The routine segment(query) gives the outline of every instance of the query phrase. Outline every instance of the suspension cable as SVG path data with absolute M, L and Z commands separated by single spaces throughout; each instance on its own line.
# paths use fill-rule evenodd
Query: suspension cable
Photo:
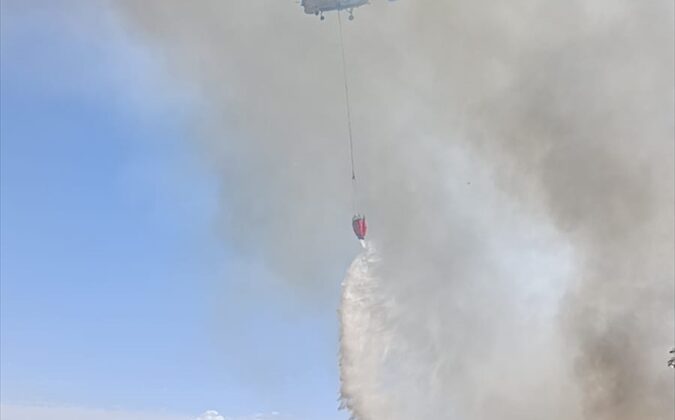
M 351 116 L 350 97 L 348 84 L 347 69 L 345 54 L 344 42 L 342 25 L 340 9 L 338 11 L 338 18 L 340 38 L 340 42 L 342 62 L 344 81 L 345 94 L 346 102 L 347 120 L 349 140 L 350 159 L 351 165 L 351 175 L 355 190 L 356 179 L 354 153 L 353 140 Z

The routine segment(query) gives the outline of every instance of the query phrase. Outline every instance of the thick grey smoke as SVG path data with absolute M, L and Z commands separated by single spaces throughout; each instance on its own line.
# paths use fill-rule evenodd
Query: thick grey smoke
M 383 261 L 376 269 L 388 310 L 378 330 L 382 364 L 361 397 L 370 419 L 547 419 L 640 420 L 673 418 L 673 376 L 664 363 L 673 341 L 673 244 L 674 240 L 673 7 L 672 1 L 574 0 L 493 2 L 485 0 L 408 0 L 390 4 L 382 2 L 358 10 L 356 20 L 345 25 L 361 198 Z M 265 0 L 228 1 L 120 0 L 114 2 L 137 32 L 165 53 L 167 70 L 202 92 L 207 101 L 198 138 L 207 160 L 223 173 L 224 231 L 240 239 L 248 254 L 261 258 L 287 281 L 315 298 L 345 265 L 351 251 L 349 166 L 336 16 L 323 23 L 305 15 L 293 1 Z

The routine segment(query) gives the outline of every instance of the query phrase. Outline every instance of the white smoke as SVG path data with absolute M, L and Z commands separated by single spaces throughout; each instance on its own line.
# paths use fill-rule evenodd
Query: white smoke
M 565 420 L 579 417 L 579 409 L 560 347 L 551 325 L 554 313 L 546 308 L 555 304 L 558 298 L 541 292 L 540 285 L 511 284 L 518 292 L 502 291 L 503 302 L 482 303 L 491 287 L 498 291 L 501 281 L 521 275 L 547 284 L 542 288 L 549 289 L 554 284 L 541 268 L 519 255 L 517 267 L 505 262 L 502 273 L 489 278 L 474 277 L 475 285 L 465 284 L 462 291 L 451 292 L 449 288 L 438 288 L 434 296 L 425 289 L 425 268 L 402 276 L 394 274 L 398 263 L 383 257 L 369 240 L 366 250 L 354 260 L 342 284 L 340 355 L 342 408 L 346 408 L 356 420 L 428 418 L 444 419 L 485 418 L 501 411 L 520 418 L 536 420 L 551 407 L 558 408 L 546 418 Z M 538 252 L 533 258 L 554 266 L 565 261 Z M 401 282 L 411 282 L 403 295 L 399 289 Z M 530 306 L 519 309 L 517 301 Z M 495 331 L 495 326 L 503 328 L 505 332 Z M 558 392 L 540 392 L 552 388 Z M 465 360 L 473 360 L 468 367 Z M 501 348 L 493 349 L 496 342 Z

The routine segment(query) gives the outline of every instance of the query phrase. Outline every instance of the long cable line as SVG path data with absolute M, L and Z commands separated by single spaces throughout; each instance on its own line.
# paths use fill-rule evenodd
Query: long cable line
M 340 38 L 340 42 L 342 62 L 345 94 L 346 101 L 347 121 L 349 138 L 349 142 L 351 166 L 352 179 L 356 180 L 354 155 L 353 140 L 351 116 L 350 97 L 348 82 L 346 60 L 345 53 L 344 42 L 341 18 L 341 15 L 338 11 L 338 17 Z
M 351 116 L 350 95 L 348 81 L 348 77 L 343 34 L 341 15 L 340 11 L 338 11 L 338 19 L 340 39 L 340 43 L 344 82 L 344 86 L 346 103 L 347 121 L 349 145 L 351 169 L 352 189 L 352 198 L 354 210 L 356 213 L 356 197 L 357 193 L 356 188 L 356 176 L 354 152 L 354 143 Z

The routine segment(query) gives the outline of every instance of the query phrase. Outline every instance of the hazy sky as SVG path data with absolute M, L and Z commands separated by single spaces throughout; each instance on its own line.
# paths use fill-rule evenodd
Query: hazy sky
M 338 370 L 340 282 L 359 248 L 350 230 L 351 204 L 344 96 L 336 14 L 321 22 L 290 0 L 184 0 L 34 1 L 2 1 L 1 354 L 2 418 L 174 419 L 215 418 L 249 419 L 336 420 L 350 417 L 337 409 L 341 378 Z M 668 0 L 513 0 L 504 4 L 488 0 L 375 1 L 344 23 L 357 162 L 359 210 L 367 212 L 379 259 L 360 284 L 376 284 L 369 307 L 361 295 L 347 301 L 353 309 L 343 326 L 350 362 L 345 389 L 358 420 L 485 420 L 639 420 L 672 418 L 672 374 L 664 365 L 673 338 L 674 204 L 673 4 Z
M 199 98 L 171 83 L 158 55 L 131 42 L 105 2 L 75 1 L 2 1 L 1 225 L 2 237 L 1 379 L 3 420 L 34 418 L 35 411 L 21 411 L 21 406 L 69 407 L 39 410 L 46 419 L 73 418 L 73 411 L 82 406 L 87 419 L 130 418 L 128 412 L 142 412 L 134 419 L 193 418 L 210 408 L 230 417 L 279 412 L 306 418 L 346 418 L 336 413 L 339 384 L 335 356 L 337 349 L 337 308 L 340 273 L 336 271 L 333 308 L 297 310 L 294 301 L 256 261 L 235 255 L 236 237 L 229 243 L 214 233 L 218 180 L 196 159 L 195 150 L 189 143 L 191 115 L 200 111 Z M 221 339 L 223 330 L 237 330 L 233 341 Z M 125 415 L 104 415 L 107 409 L 127 410 Z M 241 296 L 255 292 L 255 298 L 242 303 Z

